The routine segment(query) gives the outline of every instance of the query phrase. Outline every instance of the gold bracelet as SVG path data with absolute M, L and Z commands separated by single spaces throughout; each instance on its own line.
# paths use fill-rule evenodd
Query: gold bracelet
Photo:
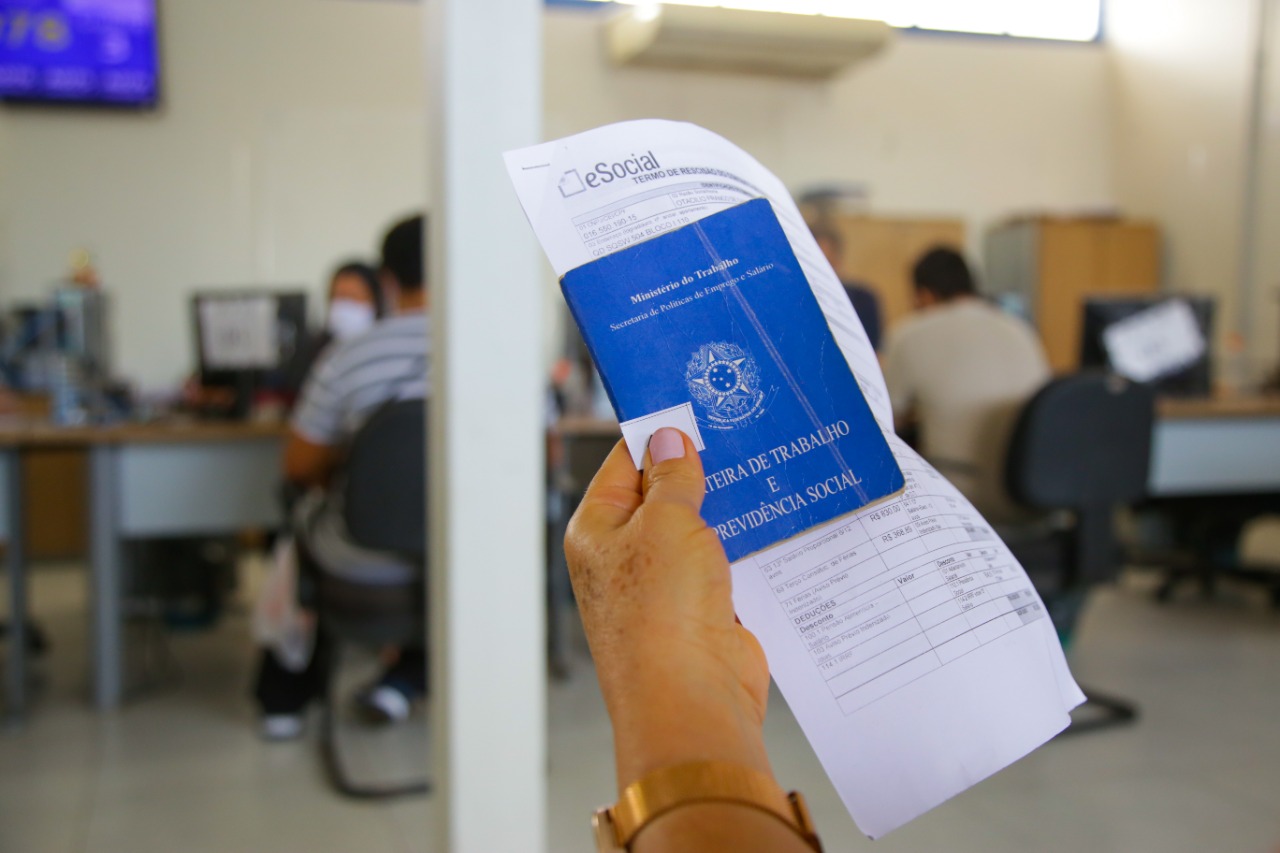
M 603 853 L 627 850 L 638 833 L 659 816 L 683 806 L 699 803 L 720 802 L 746 806 L 777 818 L 798 835 L 815 853 L 822 853 L 822 848 L 803 798 L 798 792 L 784 793 L 767 774 L 733 763 L 713 761 L 698 761 L 655 770 L 626 787 L 614 807 L 598 809 L 593 820 L 597 849 Z

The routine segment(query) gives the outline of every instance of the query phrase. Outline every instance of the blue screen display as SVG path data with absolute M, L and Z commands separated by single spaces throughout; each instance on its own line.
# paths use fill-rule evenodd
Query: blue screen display
M 0 95 L 1 99 L 97 103 L 139 106 L 154 105 L 158 90 L 158 68 L 156 34 L 156 0 L 0 0 Z

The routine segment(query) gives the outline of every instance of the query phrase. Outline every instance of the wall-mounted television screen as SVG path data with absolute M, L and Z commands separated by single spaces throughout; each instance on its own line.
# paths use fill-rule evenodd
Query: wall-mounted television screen
M 158 63 L 155 0 L 0 0 L 0 99 L 8 101 L 51 102 L 145 107 L 155 105 L 158 93 Z

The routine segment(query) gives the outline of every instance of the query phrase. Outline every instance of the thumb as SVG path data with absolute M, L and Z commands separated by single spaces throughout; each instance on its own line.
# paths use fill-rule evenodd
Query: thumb
M 685 434 L 674 428 L 666 427 L 655 432 L 649 442 L 643 481 L 644 503 L 671 503 L 686 505 L 695 512 L 699 512 L 705 493 L 705 484 L 703 470 L 696 447 Z

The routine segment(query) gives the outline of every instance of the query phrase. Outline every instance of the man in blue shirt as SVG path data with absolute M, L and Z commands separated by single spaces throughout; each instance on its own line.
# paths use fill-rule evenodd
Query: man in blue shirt
M 859 319 L 863 326 L 873 349 L 879 351 L 882 329 L 880 303 L 876 294 L 863 283 L 847 280 L 841 277 L 841 282 Z M 828 225 L 820 224 L 812 228 L 813 235 L 823 253 L 839 277 L 843 254 L 843 239 L 838 230 Z

